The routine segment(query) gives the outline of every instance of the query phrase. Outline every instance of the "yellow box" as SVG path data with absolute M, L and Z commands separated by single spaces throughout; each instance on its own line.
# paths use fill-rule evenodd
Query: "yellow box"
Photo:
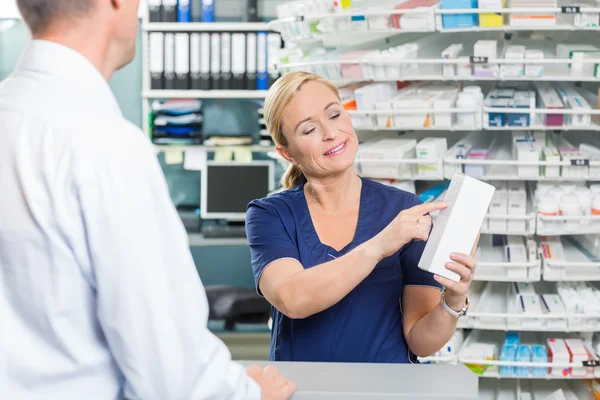
M 503 26 L 503 14 L 493 13 L 481 13 L 480 16 L 479 20 L 480 24 L 480 27 L 496 27 Z

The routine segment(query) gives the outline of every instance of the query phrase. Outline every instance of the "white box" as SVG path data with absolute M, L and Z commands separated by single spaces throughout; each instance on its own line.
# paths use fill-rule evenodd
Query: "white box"
M 559 295 L 551 294 L 543 294 L 541 297 L 546 313 L 553 314 L 558 314 L 565 315 L 566 311 L 565 307 Z M 549 329 L 555 329 L 559 331 L 565 331 L 567 328 L 567 319 L 564 317 L 558 317 L 546 319 L 546 327 Z
M 530 77 L 542 77 L 544 74 L 544 69 L 543 64 L 526 63 L 524 68 L 525 70 L 525 76 Z M 544 60 L 544 54 L 542 50 L 536 49 L 527 49 L 525 53 L 525 60 Z
M 581 165 L 576 165 L 572 164 L 569 166 L 562 166 L 562 177 L 565 178 L 577 178 L 575 179 L 587 178 L 589 174 L 589 166 L 585 165 L 585 160 L 589 160 L 589 155 L 585 153 L 580 152 L 578 148 L 570 147 L 563 148 L 559 148 L 559 150 L 562 160 L 566 162 L 571 163 L 576 160 L 580 160 L 584 163 Z
M 508 185 L 508 215 L 518 215 L 522 216 L 526 215 L 527 196 L 523 181 L 510 181 Z M 521 232 L 526 230 L 526 220 L 508 220 L 508 232 Z
M 392 113 L 387 115 L 377 115 L 376 118 L 378 128 L 390 128 L 394 127 L 393 122 L 393 117 Z M 375 104 L 375 110 L 392 110 L 392 99 L 391 99 L 377 101 Z
M 463 50 L 463 46 L 462 42 L 457 44 L 453 44 L 448 47 L 442 51 L 441 56 L 442 59 L 455 59 L 459 57 Z M 442 69 L 444 77 L 453 77 L 457 75 L 457 64 L 443 64 Z
M 428 109 L 432 108 L 433 102 L 435 96 L 430 94 L 421 94 L 404 95 L 393 99 L 393 109 Z M 430 112 L 422 111 L 416 112 L 408 114 L 397 114 L 394 118 L 394 126 L 397 128 L 417 128 L 430 126 Z
M 540 152 L 536 146 L 534 141 L 519 141 L 515 143 L 515 148 L 516 156 L 518 161 L 536 161 L 536 162 L 540 160 Z M 518 176 L 521 178 L 539 178 L 539 165 L 518 165 L 517 169 L 518 171 Z
M 555 338 L 547 338 L 548 354 L 548 358 L 550 363 L 570 363 L 570 354 L 568 349 L 563 339 Z M 550 375 L 560 377 L 567 375 L 568 368 L 560 367 L 552 367 L 550 370 Z
M 416 164 L 389 163 L 389 164 L 361 162 L 371 160 L 391 160 L 412 159 L 416 159 L 416 139 L 386 139 L 371 143 L 367 143 L 360 145 L 357 154 L 358 165 L 360 174 L 368 178 L 391 179 L 414 179 L 416 172 Z
M 549 146 L 550 147 L 544 147 L 542 151 L 542 160 L 550 162 L 561 162 L 561 156 L 557 149 Z M 559 178 L 561 175 L 561 166 L 542 166 L 542 175 L 548 178 Z
M 529 314 L 542 315 L 542 306 L 538 295 L 527 295 L 522 297 L 523 312 L 525 315 Z M 522 318 L 522 325 L 524 328 L 537 329 L 542 329 L 542 320 L 538 317 L 533 317 L 529 318 Z
M 559 262 L 565 262 L 565 255 L 560 236 L 540 236 L 540 249 L 544 259 L 554 263 Z M 566 267 L 551 266 L 551 267 L 546 264 L 544 268 L 544 280 L 561 280 L 565 278 L 566 274 Z
M 508 244 L 505 246 L 506 258 L 509 262 L 516 265 L 513 267 L 507 268 L 507 278 L 515 280 L 522 279 L 526 279 L 528 275 L 528 270 L 526 266 L 528 261 L 527 254 L 527 249 L 521 236 L 508 235 Z
M 418 265 L 422 269 L 429 271 L 455 281 L 459 281 L 460 276 L 445 267 L 446 262 L 450 261 L 449 255 L 453 252 L 470 254 L 487 212 L 495 190 L 493 186 L 462 174 L 454 174 L 444 200 L 449 206 L 440 212 L 437 217 L 436 222 L 427 242 Z
M 494 184 L 496 188 L 490 204 L 489 211 L 490 215 L 508 215 L 508 192 L 506 182 Z M 488 229 L 493 232 L 503 233 L 507 231 L 507 219 L 488 219 Z
M 557 44 L 556 51 L 556 58 L 563 59 L 570 59 L 574 62 L 570 62 L 570 76 L 593 76 L 594 64 L 585 64 L 578 62 L 584 59 L 586 53 L 595 52 L 600 52 L 599 48 L 593 45 L 583 44 Z
M 433 108 L 437 110 L 440 109 L 449 109 L 455 106 L 457 96 L 455 92 L 446 92 L 437 97 L 433 101 Z M 433 117 L 433 124 L 435 128 L 446 129 L 451 129 L 452 127 L 453 115 L 450 111 L 446 112 L 440 111 L 435 111 Z
M 478 40 L 474 45 L 474 57 L 486 57 L 489 59 L 496 59 L 498 52 L 498 42 L 495 40 Z M 473 67 L 473 76 L 489 77 L 498 76 L 499 72 L 499 68 L 498 64 L 475 64 Z
M 421 178 L 436 178 L 443 179 L 443 165 L 442 161 L 445 153 L 447 150 L 447 138 L 437 138 L 427 137 L 419 142 L 416 147 L 416 151 L 417 159 L 422 160 L 439 160 L 439 164 L 418 164 L 418 176 Z
M 505 60 L 515 61 L 519 61 L 525 59 L 526 54 L 526 50 L 525 46 L 517 45 L 510 45 L 506 48 L 504 56 Z M 520 77 L 524 75 L 524 63 L 511 63 L 509 64 L 501 64 L 501 72 L 504 77 Z
M 582 340 L 575 338 L 569 338 L 565 339 L 565 343 L 569 351 L 570 355 L 570 363 L 581 363 L 590 359 L 589 353 L 588 353 Z M 576 377 L 586 377 L 588 368 L 584 367 L 572 367 L 571 370 L 571 376 Z
M 566 115 L 567 123 L 572 126 L 583 127 L 587 127 L 591 125 L 591 114 L 569 114 L 571 115 Z M 575 97 L 569 97 L 566 102 L 567 108 L 574 110 L 591 110 L 591 107 L 583 97 L 579 96 Z

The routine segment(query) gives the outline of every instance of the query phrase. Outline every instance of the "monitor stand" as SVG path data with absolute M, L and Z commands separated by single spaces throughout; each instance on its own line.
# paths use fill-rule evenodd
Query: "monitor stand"
M 205 224 L 202 225 L 202 233 L 205 238 L 246 238 L 245 225 L 245 221 L 225 221 L 225 223 Z

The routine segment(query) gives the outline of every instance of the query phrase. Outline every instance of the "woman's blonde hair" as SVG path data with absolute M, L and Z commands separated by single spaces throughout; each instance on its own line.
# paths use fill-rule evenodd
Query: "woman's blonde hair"
M 293 72 L 282 76 L 273 84 L 269 90 L 265 100 L 264 111 L 264 116 L 267 129 L 276 144 L 287 147 L 288 143 L 282 131 L 282 120 L 284 112 L 294 97 L 307 82 L 319 82 L 331 89 L 339 100 L 339 93 L 336 87 L 329 81 L 317 75 L 306 72 Z M 301 168 L 292 164 L 288 168 L 280 181 L 285 189 L 291 188 L 303 182 L 305 178 Z

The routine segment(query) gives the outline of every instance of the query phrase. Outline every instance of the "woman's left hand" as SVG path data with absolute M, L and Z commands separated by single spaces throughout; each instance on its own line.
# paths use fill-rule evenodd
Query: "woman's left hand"
M 450 308 L 457 311 L 461 309 L 465 304 L 468 289 L 473 279 L 476 266 L 476 261 L 474 257 L 476 253 L 480 236 L 478 235 L 470 255 L 459 253 L 452 253 L 450 257 L 452 261 L 445 264 L 447 269 L 456 273 L 460 276 L 459 283 L 436 274 L 434 277 L 435 280 L 446 288 L 445 294 L 446 302 Z

